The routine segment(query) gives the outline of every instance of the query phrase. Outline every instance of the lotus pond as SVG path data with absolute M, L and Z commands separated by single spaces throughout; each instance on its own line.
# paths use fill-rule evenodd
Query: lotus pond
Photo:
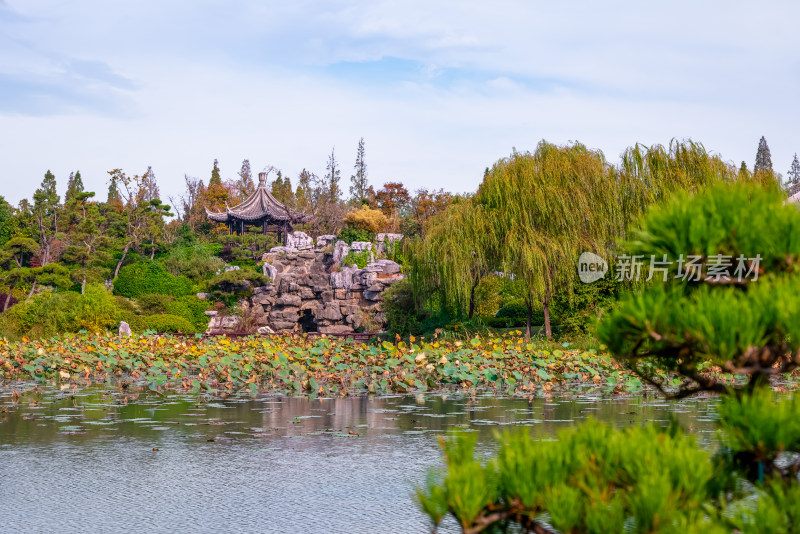
M 569 349 L 540 350 L 515 336 L 444 342 L 425 340 L 370 345 L 320 337 L 185 338 L 138 336 L 123 339 L 102 334 L 59 337 L 42 341 L 0 342 L 0 474 L 5 482 L 0 523 L 6 531 L 114 532 L 122 530 L 165 532 L 427 532 L 431 525 L 412 500 L 413 488 L 424 480 L 429 467 L 442 464 L 438 438 L 454 428 L 478 433 L 478 450 L 488 453 L 495 447 L 494 431 L 522 426 L 544 439 L 591 417 L 618 427 L 676 420 L 708 447 L 715 441 L 715 398 L 701 396 L 674 402 L 665 402 L 604 354 Z M 444 523 L 440 531 L 459 531 L 455 524 Z M 720 381 L 734 379 L 713 369 Z
M 431 394 L 320 398 L 241 394 L 220 398 L 189 393 L 156 393 L 147 386 L 122 388 L 35 385 L 27 381 L 0 389 L 0 472 L 5 482 L 0 520 L 6 531 L 113 532 L 125 530 L 160 532 L 427 532 L 430 523 L 412 502 L 413 486 L 424 480 L 427 468 L 442 461 L 437 437 L 459 427 L 479 433 L 479 447 L 493 448 L 492 434 L 495 430 L 524 426 L 543 438 L 591 417 L 619 427 L 675 418 L 708 445 L 715 439 L 714 402 L 704 397 L 669 403 L 651 395 L 613 394 L 596 385 L 553 396 L 532 399 L 460 394 Z M 455 525 L 444 525 L 441 531 L 456 531 Z

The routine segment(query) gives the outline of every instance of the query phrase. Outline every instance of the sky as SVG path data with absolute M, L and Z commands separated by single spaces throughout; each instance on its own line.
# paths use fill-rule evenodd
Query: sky
M 142 174 L 152 165 L 164 198 L 182 193 L 185 174 L 207 181 L 217 158 L 224 178 L 234 178 L 246 157 L 254 172 L 273 166 L 294 179 L 303 167 L 322 176 L 332 149 L 342 169 L 342 187 L 347 192 L 360 137 L 364 137 L 369 180 L 376 188 L 389 181 L 402 181 L 410 191 L 422 188 L 467 192 L 476 190 L 485 169 L 514 150 L 533 150 L 541 139 L 560 144 L 576 141 L 603 151 L 612 164 L 633 143 L 668 144 L 672 138 L 691 138 L 732 163 L 752 166 L 760 136 L 766 136 L 776 171 L 785 174 L 800 146 L 800 30 L 800 2 L 678 1 L 665 2 L 422 1 L 373 0 L 357 1 L 139 0 L 135 1 L 81 0 L 0 0 L 0 194 L 13 204 L 31 196 L 48 168 L 56 175 L 62 195 L 70 172 L 80 170 L 86 187 L 105 199 L 109 170 L 120 168 L 129 174 Z

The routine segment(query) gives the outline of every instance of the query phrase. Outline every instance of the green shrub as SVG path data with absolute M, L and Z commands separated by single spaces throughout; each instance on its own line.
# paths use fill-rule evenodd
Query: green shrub
M 131 298 L 139 297 L 148 294 L 160 294 L 176 296 L 188 295 L 192 293 L 192 282 L 187 278 L 174 276 L 166 271 L 157 261 L 131 264 L 122 268 L 114 282 L 114 294 Z
M 161 294 L 145 294 L 133 299 L 137 312 L 142 315 L 151 315 L 167 313 L 167 308 L 169 304 L 175 300 L 175 298 L 169 295 Z
M 208 284 L 208 288 L 214 298 L 224 302 L 228 305 L 233 305 L 240 299 L 246 298 L 252 295 L 252 290 L 256 287 L 264 286 L 270 283 L 269 277 L 257 272 L 241 269 L 221 273 L 210 280 Z
M 464 532 L 477 532 L 488 526 L 494 526 L 498 532 L 515 531 L 514 526 L 524 526 L 526 531 L 545 531 L 538 518 L 544 513 L 549 514 L 549 523 L 560 532 L 686 532 L 685 527 L 713 527 L 703 506 L 712 496 L 713 480 L 716 474 L 708 452 L 697 447 L 694 438 L 674 429 L 666 431 L 651 427 L 616 430 L 595 421 L 590 421 L 576 428 L 560 432 L 558 441 L 541 441 L 527 432 L 506 433 L 500 437 L 500 446 L 496 456 L 483 463 L 474 457 L 476 434 L 462 434 L 445 442 L 444 450 L 447 468 L 439 483 L 429 481 L 426 487 L 417 490 L 417 501 L 436 527 L 447 511 L 454 516 Z
M 168 332 L 173 333 L 177 332 L 188 333 L 196 332 L 197 328 L 191 324 L 188 320 L 183 317 L 167 314 L 159 314 L 144 317 L 144 325 L 149 329 L 162 333 Z
M 43 292 L 11 308 L 0 316 L 0 335 L 17 339 L 25 335 L 34 338 L 45 338 L 64 333 L 86 330 L 91 331 L 113 330 L 118 326 L 119 320 L 124 320 L 127 311 L 118 305 L 117 300 L 101 284 L 87 284 L 84 295 L 69 291 L 55 293 L 51 292 Z
M 163 263 L 166 270 L 174 276 L 184 276 L 194 280 L 207 280 L 214 276 L 215 273 L 224 266 L 224 262 L 215 255 L 216 246 L 201 244 L 195 244 L 192 246 L 176 247 L 171 250 L 170 253 Z
M 383 302 L 382 307 L 390 333 L 405 336 L 411 334 L 417 335 L 421 333 L 422 329 L 419 319 L 417 315 L 415 299 L 411 282 L 406 278 L 391 285 L 383 294 Z
M 693 196 L 677 195 L 670 203 L 648 210 L 641 229 L 633 233 L 623 248 L 629 257 L 666 259 L 671 262 L 664 283 L 660 274 L 638 291 L 624 295 L 597 327 L 598 337 L 618 360 L 661 388 L 672 388 L 673 372 L 686 377 L 676 394 L 684 396 L 700 391 L 727 392 L 766 383 L 770 376 L 798 368 L 791 356 L 800 350 L 800 279 L 795 260 L 800 256 L 800 212 L 776 186 L 769 188 L 742 183 L 712 187 Z M 750 382 L 724 383 L 703 371 L 709 363 L 734 372 Z M 679 255 L 697 257 L 700 270 L 688 280 L 678 278 Z M 728 281 L 709 276 L 709 265 L 717 264 L 721 256 L 731 263 Z M 742 258 L 742 269 L 737 277 L 738 258 Z M 760 257 L 758 267 L 748 259 Z
M 519 299 L 511 302 L 500 308 L 495 315 L 495 318 L 500 318 L 507 319 L 506 323 L 508 327 L 521 327 L 526 325 L 527 321 L 527 308 L 523 300 Z M 540 303 L 538 308 L 533 308 L 531 316 L 531 324 L 537 326 L 544 325 L 544 313 Z M 491 324 L 491 318 L 486 323 Z
M 168 303 L 166 307 L 165 313 L 180 316 L 188 320 L 199 330 L 205 330 L 209 318 L 204 313 L 212 308 L 208 301 L 200 299 L 195 296 L 185 296 Z
M 92 332 L 97 331 L 111 330 L 117 327 L 119 322 L 120 311 L 116 304 L 115 298 L 110 294 L 102 284 L 87 284 L 84 293 L 77 302 L 77 306 L 75 318 L 79 327 Z
M 741 471 L 751 481 L 762 483 L 766 478 L 780 472 L 785 479 L 795 475 L 800 467 L 800 458 L 795 457 L 793 462 L 786 456 L 800 453 L 800 394 L 790 398 L 777 399 L 775 394 L 769 388 L 759 388 L 752 392 L 740 395 L 732 395 L 724 397 L 718 407 L 721 442 L 729 454 L 735 468 Z M 780 462 L 776 461 L 782 456 L 785 458 Z
M 74 332 L 79 330 L 76 320 L 77 306 L 81 296 L 76 292 L 58 292 L 60 293 L 43 292 L 9 309 L 0 316 L 0 335 L 16 339 L 26 335 L 30 337 L 50 337 L 61 332 Z
M 361 269 L 365 268 L 369 263 L 371 251 L 369 250 L 357 251 L 351 250 L 342 260 L 342 266 L 356 266 Z
M 349 227 L 340 231 L 337 239 L 345 242 L 349 245 L 356 241 L 365 242 L 373 242 L 375 235 L 375 233 L 365 229 Z
M 500 308 L 495 315 L 495 317 L 502 318 L 507 318 L 526 317 L 527 313 L 527 308 L 524 302 L 520 298 L 520 300 L 512 302 Z

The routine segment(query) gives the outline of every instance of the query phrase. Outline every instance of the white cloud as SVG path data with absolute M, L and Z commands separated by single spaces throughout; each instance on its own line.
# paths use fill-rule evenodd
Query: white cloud
M 218 1 L 109 3 L 85 0 L 66 4 L 52 0 L 33 3 L 11 0 L 0 12 L 0 143 L 4 153 L 3 194 L 13 202 L 30 195 L 46 169 L 53 168 L 64 187 L 65 175 L 79 167 L 92 189 L 105 191 L 105 171 L 118 166 L 135 173 L 152 164 L 165 192 L 178 192 L 184 172 L 207 179 L 213 158 L 219 157 L 225 175 L 232 177 L 246 156 L 256 168 L 275 164 L 294 177 L 304 166 L 323 174 L 326 155 L 335 144 L 345 178 L 349 176 L 359 137 L 366 137 L 370 177 L 376 185 L 398 178 L 413 188 L 425 186 L 461 191 L 475 189 L 485 168 L 512 149 L 532 149 L 540 138 L 562 143 L 575 139 L 604 150 L 611 161 L 633 142 L 666 143 L 673 137 L 692 137 L 731 160 L 752 162 L 760 135 L 768 137 L 776 170 L 784 173 L 794 151 L 800 151 L 794 131 L 800 112 L 794 102 L 800 83 L 795 55 L 800 39 L 793 26 L 800 8 L 791 2 L 762 5 L 740 2 L 605 3 L 483 2 L 226 2 Z M 343 62 L 375 61 L 391 57 L 420 67 L 393 77 L 367 69 L 344 77 L 337 66 Z

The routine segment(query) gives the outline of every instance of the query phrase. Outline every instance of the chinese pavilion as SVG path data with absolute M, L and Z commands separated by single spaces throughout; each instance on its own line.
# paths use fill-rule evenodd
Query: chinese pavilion
M 312 216 L 289 208 L 275 198 L 266 187 L 266 173 L 262 171 L 259 175 L 259 184 L 254 193 L 240 204 L 231 208 L 226 205 L 226 212 L 212 212 L 206 208 L 207 217 L 213 221 L 227 224 L 230 234 L 242 235 L 248 226 L 260 226 L 264 235 L 269 231 L 278 231 L 279 240 L 286 241 L 287 234 L 292 231 L 293 224 L 304 223 L 310 221 Z

